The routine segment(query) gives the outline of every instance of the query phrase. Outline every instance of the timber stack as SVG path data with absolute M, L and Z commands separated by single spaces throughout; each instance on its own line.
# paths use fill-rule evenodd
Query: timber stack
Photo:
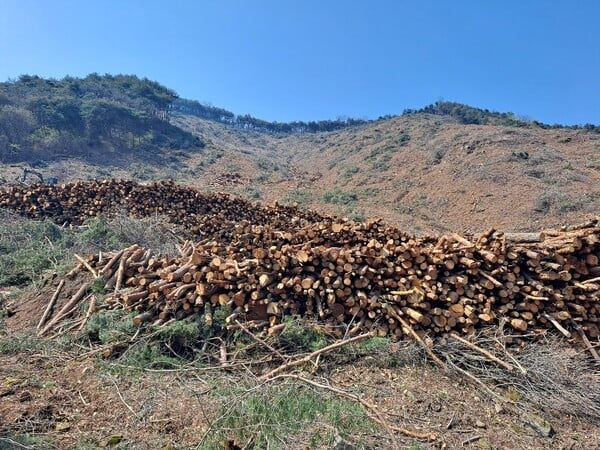
M 177 319 L 194 318 L 210 323 L 218 309 L 230 324 L 242 319 L 267 328 L 278 325 L 286 316 L 298 315 L 320 321 L 341 337 L 375 329 L 379 335 L 401 337 L 412 330 L 424 336 L 449 333 L 472 334 L 477 328 L 488 325 L 505 326 L 518 336 L 553 328 L 568 336 L 572 327 L 592 338 L 600 337 L 600 227 L 597 219 L 571 228 L 524 235 L 506 234 L 493 229 L 476 236 L 449 235 L 418 238 L 377 221 L 356 223 L 279 206 L 266 208 L 226 196 L 208 196 L 168 183 L 147 187 L 125 182 L 89 182 L 58 188 L 38 185 L 32 188 L 15 188 L 0 195 L 0 204 L 31 216 L 74 221 L 126 205 L 129 212 L 144 215 L 159 208 L 175 222 L 198 229 L 196 242 L 186 241 L 178 258 L 165 258 L 139 246 L 91 256 L 79 262 L 76 270 L 86 270 L 103 279 L 108 293 L 99 307 L 134 311 L 136 325 L 150 323 L 159 326 Z
M 277 205 L 273 206 L 260 206 L 236 197 L 221 193 L 217 194 L 202 193 L 194 189 L 177 185 L 172 181 L 144 184 L 126 180 L 94 180 L 60 185 L 37 184 L 30 186 L 11 186 L 0 189 L 0 208 L 5 208 L 27 217 L 38 220 L 48 218 L 61 225 L 80 225 L 88 218 L 123 213 L 136 217 L 160 216 L 171 222 L 184 228 L 189 236 L 202 237 L 231 228 L 233 223 L 244 220 L 254 224 L 270 224 L 279 228 L 301 227 L 308 221 L 317 221 L 323 219 L 319 214 L 312 212 L 308 213 L 292 206 Z

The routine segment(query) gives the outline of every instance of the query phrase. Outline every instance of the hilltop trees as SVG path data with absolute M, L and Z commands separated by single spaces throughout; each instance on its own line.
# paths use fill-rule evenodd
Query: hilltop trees
M 165 147 L 202 147 L 201 142 L 190 134 L 168 123 L 172 103 L 177 97 L 175 92 L 153 81 L 129 75 L 104 75 L 92 74 L 84 78 L 65 77 L 61 80 L 44 79 L 37 76 L 23 75 L 16 80 L 0 84 L 0 162 L 13 162 L 35 158 L 44 159 L 58 153 L 74 156 L 90 154 L 90 147 L 94 148 L 96 153 L 104 151 L 135 150 L 157 151 Z
M 360 119 L 346 119 L 315 121 L 306 122 L 302 121 L 286 122 L 271 122 L 256 118 L 248 114 L 236 116 L 233 112 L 228 111 L 224 109 L 202 104 L 200 102 L 178 98 L 173 103 L 172 107 L 173 111 L 196 116 L 204 119 L 211 120 L 232 125 L 243 129 L 276 134 L 304 133 L 307 132 L 311 133 L 333 131 L 353 126 L 369 123 L 371 121 Z

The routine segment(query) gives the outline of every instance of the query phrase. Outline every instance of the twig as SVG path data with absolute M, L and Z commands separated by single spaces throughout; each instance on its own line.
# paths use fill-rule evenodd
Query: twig
M 56 302 L 65 283 L 64 279 L 60 281 L 58 286 L 47 306 L 37 326 L 38 331 L 42 327 L 48 318 L 53 307 Z
M 290 368 L 298 366 L 309 362 L 312 358 L 341 347 L 345 345 L 360 341 L 375 335 L 375 332 L 368 332 L 346 340 L 339 341 L 309 354 L 301 358 L 287 362 L 274 369 L 266 374 L 262 375 L 259 379 L 266 380 Z
M 571 318 L 571 322 L 574 328 L 577 330 L 581 337 L 584 343 L 594 358 L 596 362 L 600 362 L 600 357 L 598 353 L 591 344 L 584 331 L 580 325 L 572 319 Z
M 133 409 L 125 400 L 122 395 L 118 385 L 114 378 L 110 376 L 110 378 L 116 389 L 118 395 L 121 401 L 134 416 L 139 420 L 141 420 L 137 413 L 133 410 Z
M 94 277 L 94 278 L 98 278 L 99 275 L 95 269 L 91 267 L 91 265 L 80 256 L 79 255 L 75 253 L 74 255 L 76 259 L 86 267 Z
M 403 318 L 396 314 L 396 318 L 401 324 L 404 328 L 423 348 L 426 352 L 443 370 L 447 370 L 447 368 L 443 362 L 439 359 L 421 338 L 407 322 Z
M 501 360 L 492 354 L 488 351 L 474 344 L 452 332 L 449 336 L 458 341 L 462 343 L 472 349 L 482 354 L 491 360 L 504 368 L 509 371 L 513 371 L 515 367 Z
M 290 357 L 284 355 L 272 346 L 262 339 L 261 339 L 245 327 L 242 323 L 235 319 L 235 323 L 239 326 L 242 331 L 248 335 L 254 340 L 275 354 L 284 361 L 288 361 Z
M 86 407 L 88 404 L 83 397 L 80 391 L 78 391 L 78 394 L 82 402 Z
M 449 356 L 446 356 L 448 362 L 452 367 L 460 372 L 481 386 L 487 392 L 494 398 L 498 399 L 503 403 L 513 403 L 505 399 L 498 394 L 493 391 L 478 378 L 466 370 L 459 367 L 451 361 Z
M 264 380 L 270 382 L 280 378 L 290 378 L 298 380 L 318 388 L 328 390 L 340 396 L 356 401 L 365 407 L 368 416 L 373 420 L 384 427 L 387 431 L 395 445 L 395 448 L 400 448 L 393 432 L 397 432 L 412 438 L 431 441 L 436 440 L 437 436 L 433 433 L 421 432 L 415 431 L 389 424 L 381 414 L 376 406 L 357 395 L 343 390 L 330 385 L 322 384 L 298 375 L 292 374 L 283 374 Z
M 480 435 L 473 435 L 475 436 L 470 437 L 463 441 L 461 445 L 464 446 L 476 441 L 482 438 L 484 436 Z
M 541 316 L 545 318 L 552 323 L 556 329 L 562 333 L 566 338 L 571 338 L 571 333 L 563 327 L 560 324 L 555 318 L 548 314 L 544 312 L 541 312 Z

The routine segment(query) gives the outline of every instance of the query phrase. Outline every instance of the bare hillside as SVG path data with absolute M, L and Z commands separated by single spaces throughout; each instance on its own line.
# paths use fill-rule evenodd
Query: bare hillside
M 399 117 L 331 132 L 277 135 L 246 130 L 188 115 L 175 114 L 172 123 L 198 136 L 207 146 L 198 150 L 165 150 L 159 159 L 147 152 L 91 163 L 75 157 L 33 162 L 44 177 L 56 177 L 59 182 L 96 178 L 130 178 L 146 181 L 169 179 L 208 191 L 232 192 L 254 201 L 294 203 L 326 213 L 346 216 L 355 220 L 380 217 L 409 231 L 423 234 L 449 231 L 478 231 L 494 225 L 508 231 L 526 231 L 579 222 L 600 210 L 600 135 L 591 131 L 491 125 L 463 125 L 448 117 L 422 114 Z M 0 165 L 0 181 L 11 182 L 22 172 L 22 165 Z
M 334 132 L 280 137 L 241 130 L 188 116 L 177 116 L 174 123 L 201 136 L 208 148 L 201 160 L 219 158 L 191 182 L 197 185 L 233 191 L 266 201 L 297 202 L 316 209 L 357 219 L 376 216 L 420 233 L 450 230 L 479 230 L 495 225 L 507 230 L 524 231 L 576 222 L 600 209 L 600 135 L 580 130 L 526 128 L 483 125 L 461 125 L 448 118 L 426 115 L 397 118 Z

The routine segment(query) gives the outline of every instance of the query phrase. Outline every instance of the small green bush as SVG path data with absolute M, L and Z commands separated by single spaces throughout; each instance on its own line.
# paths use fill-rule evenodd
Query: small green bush
M 286 194 L 282 199 L 282 203 L 286 204 L 290 204 L 295 203 L 301 206 L 306 205 L 311 202 L 311 194 L 309 191 L 301 190 L 297 190 L 295 191 L 291 191 Z
M 300 352 L 315 351 L 328 345 L 328 341 L 326 335 L 316 330 L 316 329 L 300 319 L 290 318 L 284 322 L 286 326 L 283 331 L 278 337 L 278 342 L 280 346 L 294 353 Z
M 85 328 L 85 334 L 92 342 L 96 342 L 102 344 L 109 344 L 121 341 L 134 335 L 137 329 L 133 323 L 131 316 L 126 315 L 123 310 L 103 310 L 92 315 L 89 320 Z
M 357 202 L 358 198 L 357 194 L 353 192 L 343 191 L 337 188 L 332 191 L 328 191 L 324 193 L 322 198 L 324 203 L 343 205 L 349 205 L 353 204 Z
M 72 245 L 72 240 L 65 231 L 49 221 L 37 222 L 16 217 L 4 213 L 0 219 L 0 285 L 11 286 L 23 286 L 31 283 L 38 279 L 47 270 L 55 270 L 59 271 L 65 268 L 67 263 L 68 248 Z

